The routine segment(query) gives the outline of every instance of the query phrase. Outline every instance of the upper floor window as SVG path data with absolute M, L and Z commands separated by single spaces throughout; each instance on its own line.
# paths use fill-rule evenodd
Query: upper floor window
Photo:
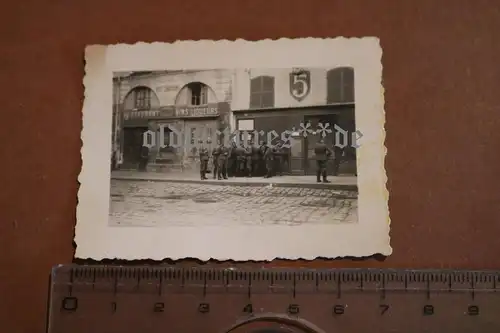
M 342 103 L 354 103 L 354 69 L 351 67 L 340 67 L 327 71 L 327 104 Z
M 144 87 L 139 87 L 134 89 L 134 100 L 135 108 L 140 109 L 149 109 L 151 106 L 151 89 Z
M 274 107 L 274 77 L 266 76 L 259 76 L 251 80 L 250 95 L 250 108 L 259 108 Z
M 208 86 L 202 83 L 198 82 L 194 82 L 187 85 L 189 93 L 188 101 L 190 105 L 195 106 L 204 105 L 208 104 Z

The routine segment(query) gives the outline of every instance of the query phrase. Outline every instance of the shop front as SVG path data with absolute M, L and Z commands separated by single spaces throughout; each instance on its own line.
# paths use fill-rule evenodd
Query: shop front
M 217 140 L 216 136 L 217 130 L 225 126 L 228 121 L 229 107 L 227 103 L 214 103 L 203 106 L 189 107 L 164 107 L 157 110 L 129 113 L 124 118 L 124 133 L 123 148 L 125 161 L 125 152 L 130 152 L 126 155 L 133 165 L 137 164 L 138 154 L 144 141 L 144 133 L 149 133 L 149 141 L 152 145 L 149 154 L 148 171 L 165 171 L 174 169 L 187 170 L 198 168 L 198 140 L 201 139 L 206 142 L 210 138 L 215 146 Z
M 316 163 L 314 155 L 314 148 L 317 142 L 322 136 L 318 134 L 314 135 L 310 133 L 304 137 L 300 131 L 306 127 L 313 131 L 317 130 L 320 124 L 324 127 L 333 130 L 324 137 L 328 146 L 333 148 L 335 141 L 335 124 L 349 135 L 339 135 L 349 143 L 345 150 L 339 172 L 341 174 L 356 175 L 356 157 L 355 150 L 352 146 L 352 135 L 355 131 L 354 110 L 354 105 L 343 105 L 341 106 L 328 106 L 264 110 L 250 110 L 234 111 L 237 126 L 238 130 L 265 132 L 264 136 L 260 136 L 260 140 L 273 144 L 289 135 L 290 135 L 289 147 L 285 161 L 285 171 L 290 174 L 299 175 L 310 175 L 316 173 Z M 333 174 L 333 161 L 328 164 L 328 173 Z M 287 133 L 283 138 L 281 133 Z

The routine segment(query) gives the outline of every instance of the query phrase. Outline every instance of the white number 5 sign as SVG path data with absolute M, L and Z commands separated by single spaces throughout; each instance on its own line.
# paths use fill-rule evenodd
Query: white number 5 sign
M 310 71 L 302 71 L 299 73 L 290 73 L 290 92 L 293 98 L 300 102 L 309 94 L 310 90 Z

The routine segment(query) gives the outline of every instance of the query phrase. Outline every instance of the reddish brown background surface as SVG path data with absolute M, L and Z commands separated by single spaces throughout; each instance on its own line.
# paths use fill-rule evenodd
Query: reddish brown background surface
M 102 0 L 68 1 L 61 0 L 31 1 L 6 2 L 0 12 L 2 49 L 0 53 L 1 113 L 0 132 L 2 164 L 0 195 L 1 218 L 0 229 L 0 331 L 8 333 L 43 332 L 48 274 L 52 265 L 72 262 L 73 252 L 72 242 L 80 165 L 80 137 L 83 90 L 83 51 L 86 44 L 147 41 L 173 41 L 177 39 L 257 39 L 282 37 L 379 36 L 383 50 L 383 67 L 387 120 L 387 154 L 386 165 L 389 181 L 393 255 L 383 262 L 372 259 L 361 261 L 280 262 L 275 265 L 327 267 L 353 266 L 435 268 L 500 268 L 499 209 L 500 193 L 497 182 L 500 169 L 499 147 L 500 139 L 500 74 L 499 59 L 500 3 L 496 0 L 426 0 L 274 1 L 266 0 L 162 1 Z

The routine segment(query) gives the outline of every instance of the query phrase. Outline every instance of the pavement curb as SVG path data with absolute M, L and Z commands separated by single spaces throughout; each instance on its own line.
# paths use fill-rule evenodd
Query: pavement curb
M 210 179 L 206 180 L 201 180 L 191 179 L 187 180 L 183 179 L 164 179 L 160 178 L 156 179 L 150 178 L 134 177 L 116 176 L 110 178 L 114 180 L 143 181 L 146 182 L 150 181 L 159 182 L 186 183 L 197 184 L 222 185 L 243 186 L 255 187 L 266 186 L 270 184 L 274 187 L 294 187 L 316 189 L 328 189 L 335 190 L 358 191 L 358 186 L 349 184 L 336 184 L 332 183 L 328 184 L 320 183 L 280 183 L 258 182 L 230 182 L 219 180 L 214 180 Z

